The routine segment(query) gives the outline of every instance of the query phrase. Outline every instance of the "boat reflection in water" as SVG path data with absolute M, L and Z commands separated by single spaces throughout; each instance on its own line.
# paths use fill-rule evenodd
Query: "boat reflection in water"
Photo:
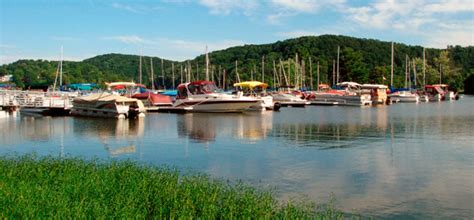
M 212 114 L 196 113 L 180 115 L 177 119 L 178 137 L 186 137 L 200 143 L 204 143 L 215 142 L 219 137 L 222 138 L 231 137 L 235 139 L 240 139 L 252 141 L 257 141 L 263 139 L 265 139 L 272 128 L 273 122 L 273 112 L 251 112 L 243 114 Z
M 311 147 L 317 147 L 322 149 L 343 148 L 358 146 L 363 146 L 368 139 L 375 141 L 384 139 L 388 126 L 388 109 L 385 105 L 369 110 L 363 109 L 335 107 L 331 112 L 320 109 L 330 107 L 320 107 L 316 110 L 301 112 L 301 114 L 305 114 L 308 118 L 286 116 L 287 113 L 281 112 L 284 114 L 277 123 L 273 125 L 273 129 L 270 135 L 275 138 L 278 138 L 288 146 Z
M 144 135 L 145 125 L 144 118 L 139 118 L 136 120 L 99 120 L 92 118 L 74 118 L 73 126 L 75 135 L 81 136 L 97 138 L 101 144 L 111 157 L 118 156 L 122 154 L 132 154 L 137 152 L 137 144 L 140 138 Z

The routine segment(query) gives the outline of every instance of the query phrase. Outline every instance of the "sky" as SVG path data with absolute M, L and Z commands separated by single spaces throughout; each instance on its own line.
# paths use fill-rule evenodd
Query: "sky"
M 398 42 L 407 44 L 438 48 L 444 48 L 448 45 L 474 46 L 474 0 L 411 0 L 405 1 L 385 0 L 186 0 L 65 0 L 0 0 L 0 64 L 10 63 L 20 59 L 36 59 L 59 60 L 62 45 L 64 49 L 64 59 L 77 61 L 106 53 L 141 54 L 179 61 L 190 59 L 205 52 L 207 46 L 209 51 L 219 50 L 234 46 L 249 44 L 264 44 L 301 36 L 331 34 Z

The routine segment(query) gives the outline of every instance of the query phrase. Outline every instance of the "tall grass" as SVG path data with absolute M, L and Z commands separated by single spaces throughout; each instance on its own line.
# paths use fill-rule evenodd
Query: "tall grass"
M 128 161 L 115 161 L 107 162 L 74 158 L 63 159 L 51 157 L 39 157 L 31 155 L 12 157 L 0 157 L 0 218 L 142 218 L 172 218 L 239 219 L 246 218 L 267 219 L 296 218 L 337 219 L 345 217 L 341 213 L 329 207 L 318 209 L 312 204 L 302 202 L 281 204 L 274 198 L 270 192 L 257 190 L 244 184 L 230 184 L 225 181 L 212 179 L 205 175 L 199 174 L 183 176 L 175 169 L 144 166 Z

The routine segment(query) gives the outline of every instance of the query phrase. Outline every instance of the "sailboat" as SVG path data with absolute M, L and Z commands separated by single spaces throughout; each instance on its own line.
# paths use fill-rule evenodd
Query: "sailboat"
M 412 102 L 419 103 L 421 99 L 419 95 L 414 91 L 413 92 L 408 88 L 404 88 L 406 89 L 399 89 L 388 94 L 388 98 L 389 98 L 391 102 Z M 405 87 L 409 87 L 408 84 L 408 80 L 410 77 L 410 72 L 408 56 L 406 56 L 406 60 L 405 81 Z M 393 71 L 394 67 L 393 56 L 393 43 L 392 41 L 392 45 L 391 72 L 391 86 L 393 90 Z M 415 77 L 416 79 L 416 74 Z

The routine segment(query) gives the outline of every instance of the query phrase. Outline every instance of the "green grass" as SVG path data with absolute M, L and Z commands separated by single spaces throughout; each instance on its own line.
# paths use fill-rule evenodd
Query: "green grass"
M 241 183 L 231 184 L 225 181 L 212 179 L 203 174 L 182 175 L 175 169 L 144 166 L 128 161 L 117 161 L 105 162 L 97 160 L 86 160 L 75 158 L 62 159 L 51 157 L 39 157 L 32 155 L 11 157 L 0 157 L 0 218 L 43 218 L 47 217 L 72 218 L 168 218 L 240 219 L 244 218 L 271 219 L 309 219 L 340 219 L 345 217 L 342 213 L 330 207 L 318 208 L 313 204 L 302 202 L 289 202 L 282 204 L 275 199 L 271 192 L 260 191 Z

